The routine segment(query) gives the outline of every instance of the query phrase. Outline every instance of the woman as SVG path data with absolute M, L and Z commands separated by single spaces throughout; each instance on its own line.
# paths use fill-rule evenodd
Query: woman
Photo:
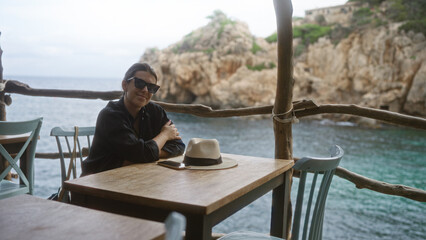
M 99 113 L 96 125 L 96 129 L 89 157 L 82 162 L 83 176 L 116 168 L 133 163 L 142 163 L 153 162 L 161 158 L 173 157 L 183 154 L 185 148 L 178 131 L 174 124 L 169 120 L 165 111 L 157 104 L 150 102 L 153 95 L 158 91 L 157 76 L 153 68 L 146 63 L 136 63 L 128 69 L 122 82 L 122 87 L 124 91 L 124 96 L 117 102 L 110 101 L 104 109 Z

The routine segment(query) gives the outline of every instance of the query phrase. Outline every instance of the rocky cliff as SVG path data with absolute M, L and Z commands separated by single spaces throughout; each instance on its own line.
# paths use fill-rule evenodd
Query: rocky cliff
M 294 100 L 311 99 L 319 104 L 334 103 L 350 103 L 415 115 L 426 116 L 426 39 L 422 33 L 418 33 L 398 31 L 398 27 L 402 23 L 389 23 L 373 28 L 365 28 L 351 33 L 337 43 L 333 43 L 327 36 L 309 45 L 302 54 L 294 58 Z M 215 12 L 208 24 L 190 33 L 181 40 L 165 49 L 148 49 L 141 58 L 141 62 L 150 62 L 158 73 L 161 87 L 156 99 L 170 102 L 185 103 L 199 103 L 218 108 L 229 108 L 268 105 L 273 104 L 275 97 L 277 74 L 277 44 L 268 42 L 262 38 L 253 36 L 245 23 L 230 19 L 220 12 Z M 300 39 L 294 39 L 294 46 L 299 45 Z

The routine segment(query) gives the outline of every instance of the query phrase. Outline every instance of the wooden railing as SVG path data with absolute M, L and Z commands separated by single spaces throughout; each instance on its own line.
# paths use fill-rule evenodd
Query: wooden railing
M 299 118 L 320 114 L 328 114 L 332 113 L 347 114 L 374 119 L 392 124 L 416 128 L 426 130 L 426 119 L 397 113 L 388 111 L 358 106 L 353 104 L 346 105 L 342 104 L 334 104 L 316 105 L 312 100 L 293 101 L 293 107 L 296 117 Z M 14 93 L 31 96 L 56 97 L 70 98 L 91 99 L 112 100 L 120 98 L 122 91 L 93 91 L 71 90 L 39 89 L 34 89 L 23 83 L 16 80 L 8 80 L 5 87 L 5 93 Z M 210 107 L 199 104 L 174 104 L 154 101 L 163 107 L 166 111 L 189 114 L 201 117 L 217 118 L 222 117 L 244 116 L 272 114 L 273 105 L 257 107 L 252 107 L 233 109 L 224 109 L 214 110 Z
M 309 100 L 297 101 L 293 103 L 294 112 L 297 118 L 301 118 L 319 114 L 331 114 L 329 113 L 347 114 L 374 119 L 393 124 L 421 129 L 426 130 L 426 119 L 392 112 L 353 105 L 334 104 L 318 105 Z M 98 91 L 64 90 L 46 89 L 35 89 L 23 83 L 16 80 L 8 80 L 5 86 L 3 93 L 13 93 L 31 96 L 58 97 L 86 99 L 96 99 L 109 100 L 118 99 L 122 95 L 122 91 L 106 91 L 102 92 Z M 336 170 L 336 175 L 353 183 L 358 188 L 366 188 L 378 192 L 390 195 L 400 196 L 422 202 L 426 202 L 426 191 L 402 185 L 387 183 L 368 178 L 340 167 Z M 252 107 L 233 109 L 224 109 L 214 110 L 208 106 L 197 104 L 174 104 L 156 101 L 166 110 L 170 112 L 190 114 L 195 116 L 212 118 L 271 114 L 273 106 Z M 38 153 L 35 157 L 44 158 L 58 158 L 58 153 Z M 7 103 L 11 104 L 11 100 L 9 95 Z

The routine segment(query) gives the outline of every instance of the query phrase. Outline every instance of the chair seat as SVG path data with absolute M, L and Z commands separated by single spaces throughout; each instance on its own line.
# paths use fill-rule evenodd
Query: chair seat
M 268 234 L 263 234 L 254 232 L 246 231 L 236 231 L 238 232 L 233 232 L 222 237 L 217 240 L 282 240 L 282 238 L 279 238 L 267 235 Z
M 10 197 L 21 194 L 29 193 L 29 189 L 26 185 L 22 184 L 15 183 L 11 181 L 5 180 L 4 180 L 0 182 L 0 199 L 8 197 Z

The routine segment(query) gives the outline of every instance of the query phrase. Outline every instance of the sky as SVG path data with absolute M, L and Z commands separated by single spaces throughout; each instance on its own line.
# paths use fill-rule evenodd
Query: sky
M 276 21 L 273 0 L 134 0 L 0 0 L 0 46 L 3 51 L 2 62 L 4 70 L 3 74 L 5 78 L 9 76 L 42 76 L 121 78 L 130 65 L 137 62 L 147 48 L 155 47 L 162 49 L 177 42 L 188 33 L 207 24 L 209 20 L 207 16 L 211 15 L 215 10 L 220 10 L 232 19 L 242 21 L 247 23 L 252 34 L 258 37 L 266 37 L 276 31 Z M 304 17 L 305 10 L 344 4 L 347 0 L 293 0 L 293 16 Z

